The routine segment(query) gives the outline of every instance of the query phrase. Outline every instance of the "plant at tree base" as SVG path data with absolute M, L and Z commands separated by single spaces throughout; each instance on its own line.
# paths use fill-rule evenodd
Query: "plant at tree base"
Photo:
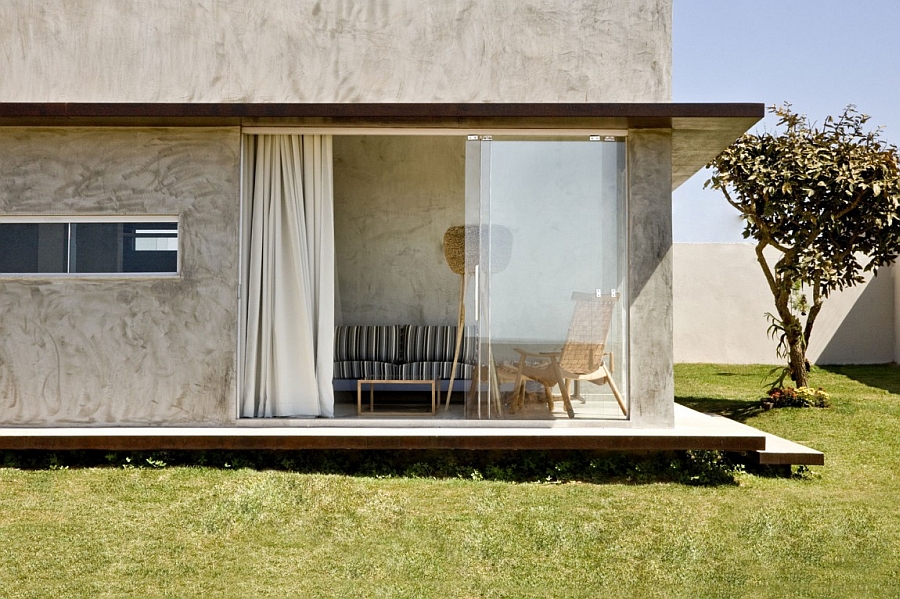
M 824 300 L 834 291 L 840 291 L 865 281 L 863 274 L 893 263 L 900 252 L 900 176 L 897 148 L 881 140 L 881 130 L 863 131 L 868 118 L 849 105 L 838 118 L 827 117 L 820 129 L 786 105 L 769 109 L 779 117 L 780 133 L 745 134 L 708 165 L 714 173 L 704 186 L 722 191 L 727 201 L 740 212 L 745 222 L 744 237 L 756 240 L 756 255 L 774 299 L 776 314 L 769 314 L 770 334 L 779 340 L 779 355 L 787 360 L 786 372 L 772 386 L 779 386 L 787 374 L 800 387 L 808 387 L 807 345 Z
M 766 398 L 761 400 L 763 407 L 767 409 L 777 407 L 812 407 L 825 408 L 830 405 L 829 396 L 822 388 L 815 389 L 808 387 L 800 387 L 796 389 L 788 387 L 786 388 L 774 388 L 769 391 Z

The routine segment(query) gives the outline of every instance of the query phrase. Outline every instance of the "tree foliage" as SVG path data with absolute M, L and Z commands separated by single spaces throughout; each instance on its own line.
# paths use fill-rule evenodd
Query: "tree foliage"
M 805 354 L 814 323 L 824 301 L 832 292 L 846 289 L 864 281 L 864 274 L 895 262 L 900 249 L 900 172 L 897 148 L 882 139 L 880 129 L 864 130 L 869 117 L 848 106 L 838 118 L 828 117 L 820 128 L 786 104 L 769 110 L 779 117 L 777 133 L 745 134 L 709 164 L 714 173 L 704 186 L 723 191 L 727 201 L 740 212 L 745 222 L 744 237 L 756 240 L 756 255 L 774 297 L 777 315 L 769 315 L 772 322 L 771 332 L 780 337 L 780 354 L 789 361 L 787 373 L 799 384 L 806 387 L 808 365 Z

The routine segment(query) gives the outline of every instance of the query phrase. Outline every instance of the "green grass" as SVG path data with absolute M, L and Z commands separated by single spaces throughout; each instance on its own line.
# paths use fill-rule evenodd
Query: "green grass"
M 825 387 L 833 397 L 831 409 L 757 410 L 767 367 L 678 365 L 675 372 L 678 400 L 697 409 L 727 414 L 752 425 L 825 451 L 827 464 L 801 476 L 783 477 L 737 473 L 734 484 L 700 487 L 671 482 L 664 476 L 614 476 L 602 482 L 505 482 L 482 471 L 459 469 L 460 476 L 437 478 L 361 476 L 230 467 L 75 467 L 59 469 L 0 468 L 0 597 L 887 597 L 900 597 L 900 370 L 896 366 L 846 367 L 816 371 L 812 383 Z

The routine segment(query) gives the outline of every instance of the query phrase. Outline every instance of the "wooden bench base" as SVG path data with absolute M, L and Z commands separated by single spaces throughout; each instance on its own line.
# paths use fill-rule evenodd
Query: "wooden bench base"
M 362 408 L 362 394 L 363 386 L 369 384 L 369 410 L 364 414 L 374 414 L 374 397 L 375 385 L 385 385 L 389 384 L 400 385 L 408 385 L 429 386 L 431 391 L 431 411 L 426 413 L 432 415 L 436 414 L 436 381 L 432 380 L 378 380 L 362 379 L 357 381 L 357 415 L 364 415 Z M 397 414 L 409 415 L 409 412 L 379 412 L 378 415 L 399 415 Z

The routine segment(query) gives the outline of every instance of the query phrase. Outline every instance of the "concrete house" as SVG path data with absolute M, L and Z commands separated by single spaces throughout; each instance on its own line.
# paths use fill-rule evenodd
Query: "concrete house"
M 673 383 L 673 269 L 671 192 L 764 115 L 761 104 L 680 104 L 671 102 L 671 0 L 585 0 L 320 1 L 154 0 L 132 4 L 106 0 L 11 0 L 0 5 L 0 426 L 6 446 L 77 447 L 639 447 L 635 431 L 657 431 L 673 440 L 649 446 L 726 447 L 727 441 L 699 441 L 694 431 L 678 435 Z M 601 304 L 608 307 L 593 365 L 604 369 L 568 390 L 576 401 L 541 404 L 543 378 L 519 363 L 556 374 L 559 347 L 578 341 L 577 313 Z M 426 415 L 380 416 L 383 399 L 413 380 L 433 396 Z M 365 388 L 375 417 L 362 417 L 358 379 L 396 382 Z M 729 448 L 761 448 L 760 436 L 734 434 Z M 462 260 L 455 271 L 450 263 L 454 242 Z

